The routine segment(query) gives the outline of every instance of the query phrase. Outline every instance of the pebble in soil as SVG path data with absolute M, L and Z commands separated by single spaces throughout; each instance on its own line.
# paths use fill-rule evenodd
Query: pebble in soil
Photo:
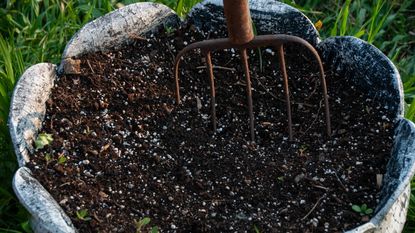
M 42 131 L 53 134 L 53 143 L 34 154 L 30 166 L 34 174 L 64 209 L 81 232 L 131 232 L 135 230 L 134 221 L 148 216 L 152 221 L 145 229 L 156 226 L 163 231 L 196 232 L 216 232 L 220 231 L 251 232 L 255 227 L 264 232 L 341 232 L 369 220 L 352 210 L 352 204 L 366 204 L 372 208 L 376 207 L 379 190 L 376 185 L 376 174 L 384 174 L 392 142 L 393 123 L 389 112 L 382 104 L 358 91 L 344 78 L 327 69 L 326 76 L 329 91 L 333 136 L 328 139 L 325 134 L 324 109 L 317 67 L 306 51 L 288 44 L 286 54 L 292 102 L 295 142 L 288 141 L 286 110 L 281 78 L 275 53 L 269 48 L 249 51 L 251 66 L 255 121 L 256 144 L 249 144 L 249 120 L 246 105 L 245 82 L 237 50 L 230 50 L 214 53 L 218 126 L 217 132 L 213 133 L 210 115 L 209 81 L 201 54 L 195 52 L 184 59 L 181 66 L 182 105 L 174 105 L 174 82 L 172 72 L 174 55 L 187 44 L 207 38 L 224 37 L 226 29 L 222 26 L 216 33 L 203 33 L 190 25 L 169 34 L 161 30 L 159 35 L 148 35 L 124 50 L 86 55 L 82 59 L 82 75 L 61 75 L 57 80 L 47 104 L 47 111 Z M 77 218 L 76 212 L 86 209 L 92 220 L 84 221 Z M 263 67 L 259 66 L 259 52 L 264 62 Z M 67 158 L 66 162 L 57 163 L 61 156 Z

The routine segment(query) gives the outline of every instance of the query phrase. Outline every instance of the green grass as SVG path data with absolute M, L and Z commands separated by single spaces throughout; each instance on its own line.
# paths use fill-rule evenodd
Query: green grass
M 12 176 L 17 166 L 6 124 L 8 113 L 11 93 L 18 78 L 28 66 L 41 62 L 47 62 L 58 63 L 65 45 L 72 35 L 86 23 L 93 19 L 124 5 L 138 1 L 139 0 L 76 0 L 8 0 L 0 2 L 0 172 L 0 232 L 25 232 L 28 228 L 28 215 L 16 199 L 11 188 Z M 300 9 L 314 22 L 320 20 L 323 24 L 320 33 L 323 39 L 335 35 L 353 35 L 369 42 L 381 49 L 397 66 L 404 82 L 405 96 L 407 102 L 406 117 L 411 120 L 415 120 L 415 43 L 414 39 L 415 29 L 415 12 L 413 0 L 352 0 L 334 1 L 312 0 L 281 0 Z M 165 4 L 177 12 L 183 18 L 198 0 L 153 0 Z M 415 232 L 415 189 L 412 189 L 411 204 L 408 214 L 407 232 Z

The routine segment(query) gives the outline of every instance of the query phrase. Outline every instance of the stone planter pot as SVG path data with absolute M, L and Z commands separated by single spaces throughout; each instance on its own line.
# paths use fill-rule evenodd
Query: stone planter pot
M 310 20 L 296 9 L 284 4 L 268 0 L 251 0 L 252 17 L 259 31 L 276 34 L 285 33 L 302 37 L 318 49 L 326 66 L 349 78 L 359 91 L 373 95 L 386 106 L 395 118 L 395 138 L 390 160 L 383 181 L 380 201 L 370 221 L 348 232 L 400 232 L 404 226 L 410 194 L 410 182 L 415 170 L 415 127 L 413 123 L 403 118 L 403 109 L 404 103 L 402 85 L 398 71 L 389 59 L 376 48 L 359 39 L 352 37 L 334 37 L 321 41 L 317 32 Z M 33 143 L 40 128 L 45 114 L 45 105 L 58 72 L 70 72 L 64 64 L 87 53 L 115 49 L 128 44 L 135 37 L 164 25 L 173 26 L 179 24 L 179 18 L 167 7 L 151 3 L 139 3 L 124 7 L 88 23 L 75 35 L 67 45 L 62 57 L 62 62 L 59 68 L 55 64 L 44 63 L 35 65 L 26 70 L 17 84 L 13 94 L 9 118 L 9 128 L 18 162 L 20 167 L 14 176 L 13 188 L 20 201 L 32 215 L 31 222 L 34 232 L 77 232 L 69 218 L 51 196 L 31 174 L 30 170 L 25 166 L 34 150 Z M 195 25 L 209 27 L 209 12 L 202 10 L 206 4 L 213 4 L 221 8 L 222 0 L 208 0 L 195 7 L 191 14 L 195 20 Z

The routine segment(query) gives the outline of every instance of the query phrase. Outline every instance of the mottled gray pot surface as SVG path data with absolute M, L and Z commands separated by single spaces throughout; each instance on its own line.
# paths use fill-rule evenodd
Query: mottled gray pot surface
M 14 190 L 18 198 L 25 200 L 22 204 L 28 209 L 32 216 L 31 223 L 32 229 L 36 232 L 64 232 L 71 233 L 76 231 L 69 217 L 65 213 L 59 205 L 43 187 L 32 175 L 30 169 L 26 167 L 20 167 L 13 178 Z
M 46 101 L 49 97 L 56 75 L 56 66 L 49 63 L 41 63 L 31 67 L 25 71 L 17 83 L 12 97 L 11 106 L 9 117 L 9 128 L 18 162 L 20 167 L 14 175 L 13 184 L 13 188 L 18 198 L 32 216 L 31 221 L 31 226 L 35 232 L 77 232 L 69 218 L 49 193 L 31 174 L 29 169 L 24 166 L 30 159 L 30 154 L 34 152 L 33 144 L 37 134 L 40 129 L 46 110 Z
M 57 66 L 47 63 L 42 63 L 33 66 L 26 70 L 19 80 L 15 87 L 12 97 L 8 123 L 18 163 L 20 167 L 24 166 L 30 159 L 30 154 L 34 152 L 33 144 L 38 131 L 41 127 L 46 110 L 45 102 L 49 97 L 56 74 L 55 70 Z
M 365 93 L 384 105 L 395 118 L 395 124 L 394 143 L 390 159 L 387 167 L 387 171 L 383 178 L 380 201 L 370 222 L 352 231 L 355 232 L 364 232 L 375 229 L 378 232 L 401 232 L 405 223 L 408 204 L 410 196 L 410 181 L 414 175 L 415 167 L 415 128 L 413 123 L 403 118 L 404 102 L 402 83 L 398 71 L 391 61 L 379 50 L 375 47 L 362 40 L 348 36 L 336 37 L 329 38 L 318 44 L 317 47 L 325 64 L 326 69 L 332 69 L 343 76 L 348 78 L 357 88 L 360 92 Z
M 132 42 L 137 38 L 150 31 L 155 29 L 162 24 L 172 26 L 179 24 L 179 19 L 175 13 L 169 8 L 161 4 L 149 3 L 140 3 L 138 4 L 132 4 L 120 9 L 114 11 L 87 24 L 74 35 L 68 43 L 62 55 L 62 59 L 69 58 L 77 58 L 85 54 L 89 53 L 119 49 L 127 45 Z
M 297 10 L 284 4 L 270 0 L 250 0 L 252 17 L 259 33 L 286 33 L 304 38 L 318 49 L 327 68 L 333 69 L 347 77 L 360 91 L 376 97 L 376 101 L 381 101 L 396 118 L 396 128 L 393 150 L 383 182 L 380 202 L 371 221 L 349 232 L 401 232 L 405 220 L 410 191 L 409 184 L 415 169 L 415 128 L 412 122 L 403 119 L 403 94 L 401 80 L 395 66 L 377 48 L 353 37 L 336 37 L 327 39 L 321 42 L 317 32 L 310 20 Z M 33 141 L 41 127 L 45 112 L 45 105 L 56 77 L 56 65 L 43 63 L 30 67 L 22 76 L 16 86 L 12 99 L 9 120 L 9 127 L 20 168 L 15 175 L 13 185 L 19 199 L 32 215 L 32 226 L 36 232 L 77 232 L 69 219 L 56 202 L 23 165 L 30 160 L 30 155 L 33 151 Z M 170 26 L 178 26 L 178 17 L 167 7 L 151 3 L 138 3 L 112 12 L 89 23 L 76 33 L 66 47 L 62 59 L 76 58 L 87 53 L 116 49 L 129 44 L 133 39 L 166 24 Z M 222 0 L 208 0 L 192 9 L 191 16 L 197 26 L 210 28 L 210 22 L 224 21 L 224 17 L 214 18 L 205 10 L 207 4 L 214 4 L 218 9 L 222 4 Z

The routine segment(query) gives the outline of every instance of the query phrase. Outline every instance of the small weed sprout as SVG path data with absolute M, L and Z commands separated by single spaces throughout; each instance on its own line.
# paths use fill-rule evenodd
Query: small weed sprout
M 88 221 L 92 219 L 88 216 L 88 211 L 87 209 L 83 209 L 78 211 L 77 210 L 76 215 L 78 219 L 84 221 Z
M 300 157 L 301 156 L 305 156 L 307 154 L 305 152 L 307 151 L 308 147 L 307 145 L 301 145 L 298 151 Z
M 149 224 L 151 220 L 149 217 L 145 217 L 143 218 L 138 221 L 135 220 L 136 232 L 137 233 L 142 233 L 142 228 Z M 157 226 L 153 226 L 150 231 L 150 233 L 159 233 L 159 230 Z
M 152 227 L 152 228 L 150 232 L 153 233 L 159 233 L 159 230 L 157 226 L 156 226 Z
M 136 232 L 136 233 L 140 233 L 142 232 L 142 228 L 150 223 L 151 219 L 149 217 L 145 217 L 143 218 L 138 221 L 135 220 Z
M 61 165 L 62 165 L 63 163 L 64 165 L 67 160 L 67 159 L 63 154 L 59 156 L 58 159 L 57 163 Z
M 373 213 L 373 209 L 369 208 L 368 208 L 366 204 L 362 204 L 361 206 L 357 205 L 352 205 L 352 208 L 355 212 L 360 213 L 361 216 L 369 215 Z
M 49 164 L 52 159 L 51 155 L 48 153 L 46 153 L 44 157 L 46 161 L 47 165 Z
M 52 134 L 42 133 L 40 133 L 37 138 L 36 137 L 35 144 L 36 150 L 41 149 L 42 149 L 47 145 L 48 145 L 53 141 Z
M 165 26 L 164 28 L 167 35 L 168 36 L 172 36 L 176 30 L 174 27 L 170 26 Z

